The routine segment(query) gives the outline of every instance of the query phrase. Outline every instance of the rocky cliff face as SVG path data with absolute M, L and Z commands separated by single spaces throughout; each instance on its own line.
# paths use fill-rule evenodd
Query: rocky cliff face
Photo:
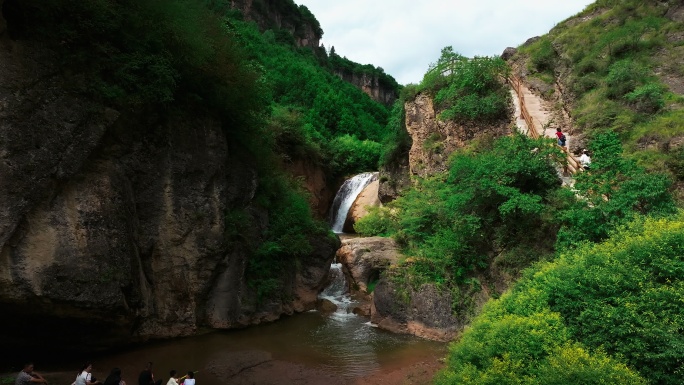
M 283 299 L 260 301 L 244 277 L 249 256 L 242 241 L 226 237 L 227 213 L 238 209 L 252 219 L 239 239 L 258 240 L 269 221 L 268 214 L 252 205 L 258 180 L 249 155 L 228 143 L 219 120 L 197 106 L 177 106 L 171 111 L 121 111 L 93 102 L 78 91 L 85 86 L 76 76 L 66 77 L 54 66 L 55 54 L 38 44 L 9 40 L 4 30 L 5 21 L 0 20 L 0 311 L 6 315 L 0 338 L 12 352 L 41 346 L 41 351 L 78 349 L 81 353 L 89 349 L 119 345 L 150 338 L 189 335 L 201 327 L 233 328 L 278 318 L 281 314 L 312 309 L 337 247 L 330 240 L 312 240 L 315 251 L 301 260 L 301 265 L 283 273 Z
M 449 156 L 457 149 L 463 147 L 473 140 L 482 137 L 499 137 L 510 133 L 510 121 L 503 121 L 488 124 L 480 123 L 459 124 L 453 121 L 442 121 L 437 118 L 440 111 L 436 110 L 432 99 L 428 94 L 418 94 L 416 98 L 405 103 L 405 127 L 411 138 L 412 142 L 406 158 L 397 160 L 395 164 L 385 167 L 380 173 L 380 187 L 379 192 L 380 200 L 384 203 L 396 198 L 403 189 L 410 185 L 410 178 L 414 176 L 425 177 L 447 170 Z
M 303 181 L 304 187 L 309 194 L 309 202 L 316 217 L 323 220 L 327 219 L 328 213 L 334 198 L 335 192 L 339 187 L 339 183 L 329 177 L 321 166 L 317 165 L 306 159 L 292 159 L 287 163 L 282 166 L 293 176 Z
M 377 102 L 387 105 L 392 105 L 397 98 L 396 91 L 390 87 L 387 87 L 382 84 L 377 76 L 364 73 L 350 73 L 352 72 L 338 70 L 334 73 L 343 80 L 353 85 L 365 93 Z
M 451 121 L 442 121 L 437 118 L 439 111 L 436 111 L 431 97 L 425 94 L 419 94 L 413 101 L 409 101 L 405 104 L 406 116 L 406 128 L 412 139 L 412 146 L 409 152 L 409 170 L 412 175 L 423 177 L 444 171 L 448 168 L 448 159 L 450 154 L 457 149 L 463 147 L 474 139 L 483 136 L 499 137 L 510 133 L 509 122 L 505 121 L 495 124 L 485 124 L 481 123 L 461 124 Z
M 320 27 L 315 19 L 311 20 L 307 20 L 294 3 L 281 0 L 231 0 L 231 6 L 242 11 L 246 18 L 257 23 L 262 31 L 274 28 L 289 30 L 295 39 L 297 46 L 315 49 L 319 47 L 322 34 Z

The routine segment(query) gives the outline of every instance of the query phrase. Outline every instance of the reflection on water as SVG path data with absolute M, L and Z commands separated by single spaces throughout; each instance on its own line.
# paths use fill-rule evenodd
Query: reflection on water
M 393 334 L 376 328 L 368 322 L 367 318 L 355 315 L 351 311 L 357 303 L 349 297 L 341 265 L 336 263 L 331 266 L 329 287 L 321 293 L 320 297 L 337 304 L 337 311 L 327 316 L 315 311 L 287 317 L 273 323 L 246 328 L 241 330 L 217 331 L 197 336 L 147 344 L 127 351 L 93 358 L 95 376 L 104 379 L 112 367 L 122 368 L 124 380 L 130 385 L 137 383 L 137 376 L 147 361 L 153 361 L 156 377 L 166 383 L 169 371 L 174 369 L 183 374 L 190 370 L 199 371 L 196 378 L 200 385 L 219 385 L 228 382 L 226 378 L 217 378 L 207 368 L 219 362 L 252 356 L 255 351 L 265 352 L 271 355 L 272 359 L 294 363 L 350 379 L 365 376 L 378 370 L 394 370 L 422 360 L 433 360 L 445 354 L 445 344 L 428 341 L 406 335 Z M 68 369 L 71 373 L 51 374 L 56 384 L 70 384 L 82 362 L 71 362 L 61 369 Z M 47 366 L 43 364 L 37 367 L 42 370 Z
M 393 334 L 374 327 L 363 316 L 335 314 L 327 317 L 317 312 L 308 312 L 286 318 L 270 324 L 256 326 L 240 330 L 218 331 L 203 335 L 150 344 L 123 352 L 94 358 L 94 373 L 103 379 L 112 367 L 122 367 L 127 384 L 132 385 L 136 383 L 137 375 L 147 361 L 153 361 L 156 378 L 166 381 L 170 368 L 184 373 L 190 370 L 199 370 L 197 378 L 202 385 L 217 385 L 226 383 L 226 379 L 218 379 L 205 369 L 210 362 L 227 353 L 259 350 L 271 353 L 274 360 L 282 360 L 324 370 L 350 378 L 361 377 L 380 369 L 398 368 L 409 363 L 444 355 L 444 344 L 423 340 L 410 336 Z M 56 384 L 71 383 L 73 374 L 61 375 Z M 74 361 L 74 374 L 80 364 Z

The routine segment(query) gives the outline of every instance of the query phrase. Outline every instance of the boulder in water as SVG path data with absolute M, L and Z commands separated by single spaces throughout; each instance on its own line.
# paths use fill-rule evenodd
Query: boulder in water
M 335 312 L 338 308 L 336 304 L 329 300 L 324 298 L 320 298 L 317 303 L 316 309 L 325 315 L 328 315 Z
M 345 268 L 352 291 L 367 293 L 368 289 L 368 284 L 373 281 L 379 279 L 380 272 L 386 269 L 391 264 L 396 263 L 400 254 L 398 247 L 393 239 L 381 237 L 369 237 L 365 238 L 349 238 L 342 241 L 342 245 L 338 250 L 336 254 L 337 259 Z

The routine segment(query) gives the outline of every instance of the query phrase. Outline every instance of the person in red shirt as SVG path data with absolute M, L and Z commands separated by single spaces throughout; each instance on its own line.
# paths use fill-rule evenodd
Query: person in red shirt
M 556 134 L 558 141 L 558 145 L 562 147 L 565 147 L 566 143 L 566 138 L 564 134 L 562 132 L 560 128 L 557 128 Z

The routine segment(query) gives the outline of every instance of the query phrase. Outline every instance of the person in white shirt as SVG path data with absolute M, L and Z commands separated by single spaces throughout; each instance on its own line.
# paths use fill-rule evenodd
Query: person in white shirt
M 195 385 L 194 372 L 190 370 L 186 376 L 187 377 L 183 380 L 183 384 L 186 385 Z
M 589 155 L 588 154 L 586 149 L 584 149 L 583 151 L 582 149 L 582 154 L 579 159 L 580 164 L 582 165 L 585 170 L 588 170 L 590 167 L 591 163 L 591 159 Z
M 178 385 L 178 379 L 176 376 L 177 371 L 175 370 L 171 370 L 170 373 L 170 377 L 166 385 Z
M 92 363 L 86 363 L 81 369 L 75 380 L 74 385 L 90 385 L 101 384 L 101 382 L 92 377 Z

